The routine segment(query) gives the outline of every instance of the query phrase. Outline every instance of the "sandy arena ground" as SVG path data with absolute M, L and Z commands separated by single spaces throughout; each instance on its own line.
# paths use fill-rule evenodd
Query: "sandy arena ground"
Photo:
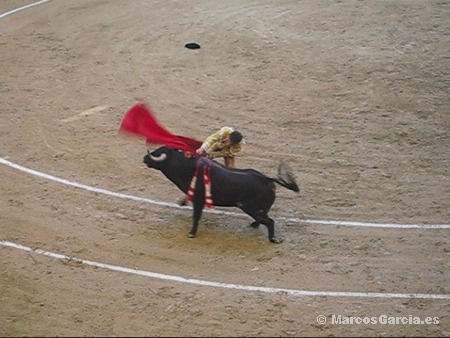
M 0 18 L 0 159 L 0 291 L 0 336 L 450 336 L 450 228 L 404 228 L 400 225 L 448 225 L 450 221 L 450 57 L 450 1 L 416 0 L 369 1 L 263 0 L 237 1 L 188 0 L 180 1 L 65 0 L 44 2 Z M 183 194 L 159 172 L 144 167 L 142 159 L 148 149 L 142 139 L 118 137 L 118 128 L 126 111 L 139 101 L 146 101 L 155 111 L 160 122 L 173 133 L 202 139 L 223 125 L 236 126 L 245 136 L 246 144 L 236 166 L 257 169 L 271 177 L 282 160 L 292 167 L 302 190 L 297 194 L 280 187 L 271 214 L 276 220 L 276 234 L 286 240 L 278 245 L 268 242 L 266 228 L 251 229 L 249 217 L 204 212 L 197 239 L 187 238 L 191 223 L 191 210 L 117 197 L 54 181 L 52 177 L 107 191 L 174 204 Z M 197 285 L 122 272 L 7 246 L 5 242 L 110 265 L 218 283 L 309 291 L 310 295 Z M 438 318 L 438 324 L 333 324 L 332 319 L 336 316 Z M 0 14 L 33 3 L 24 0 L 1 0 Z M 389 227 L 335 225 L 336 221 L 393 224 Z M 197 41 L 202 49 L 188 50 L 183 45 Z M 325 316 L 326 324 L 316 322 L 319 315 Z M 25 168 L 52 176 L 41 177 Z

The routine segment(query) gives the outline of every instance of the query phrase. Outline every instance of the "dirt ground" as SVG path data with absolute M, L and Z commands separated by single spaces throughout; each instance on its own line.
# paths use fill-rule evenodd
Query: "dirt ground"
M 46 2 L 0 18 L 0 156 L 3 160 L 62 179 L 113 192 L 174 204 L 183 194 L 159 172 L 144 167 L 142 159 L 148 149 L 142 139 L 118 137 L 118 128 L 125 112 L 140 100 L 149 103 L 160 121 L 170 132 L 201 139 L 223 125 L 236 126 L 247 140 L 236 166 L 255 169 L 274 177 L 279 162 L 285 161 L 294 171 L 302 191 L 297 194 L 280 187 L 271 214 L 276 220 L 276 235 L 285 239 L 281 245 L 268 242 L 266 228 L 251 229 L 249 218 L 204 212 L 197 239 L 186 238 L 191 224 L 191 211 L 107 195 L 67 185 L 5 165 L 0 165 L 0 240 L 105 264 L 220 283 L 311 291 L 450 295 L 450 229 L 344 226 L 307 222 L 317 220 L 404 224 L 450 224 L 450 108 L 450 1 L 412 0 L 376 1 L 227 0 L 143 1 L 70 0 Z M 0 336 L 450 336 L 450 304 L 449 299 L 348 296 L 302 296 L 195 285 L 93 267 L 70 259 L 60 259 L 1 245 L 0 252 Z M 439 325 L 332 324 L 332 315 L 364 317 L 395 316 L 439 317 Z M 33 2 L 20 0 L 1 0 L 0 14 Z M 197 41 L 202 49 L 188 50 L 184 44 Z M 326 315 L 327 323 L 319 325 L 317 316 Z

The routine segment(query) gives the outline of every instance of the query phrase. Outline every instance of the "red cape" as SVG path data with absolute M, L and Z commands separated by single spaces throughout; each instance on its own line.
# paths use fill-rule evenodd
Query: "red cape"
M 201 146 L 202 142 L 191 138 L 172 134 L 161 125 L 158 122 L 154 116 L 153 112 L 143 103 L 138 103 L 129 110 L 125 115 L 119 128 L 119 132 L 125 132 L 146 138 L 146 144 L 156 144 L 165 145 L 172 148 L 193 152 Z

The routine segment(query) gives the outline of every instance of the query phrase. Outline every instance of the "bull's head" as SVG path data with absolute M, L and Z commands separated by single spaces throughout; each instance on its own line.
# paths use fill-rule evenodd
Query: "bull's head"
M 144 156 L 144 162 L 148 167 L 153 168 L 160 169 L 163 163 L 167 160 L 167 156 L 168 156 L 166 151 L 169 150 L 165 147 L 161 147 L 151 152 L 148 149 L 148 153 Z
M 192 157 L 188 159 L 185 155 L 185 152 L 164 146 L 152 151 L 148 151 L 143 160 L 147 167 L 161 171 L 165 176 L 179 187 L 182 191 L 186 192 L 196 169 L 196 158 Z

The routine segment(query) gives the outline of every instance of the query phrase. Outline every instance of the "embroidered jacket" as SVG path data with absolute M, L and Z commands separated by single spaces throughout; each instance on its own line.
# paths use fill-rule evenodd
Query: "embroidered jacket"
M 243 140 L 240 142 L 229 147 L 228 148 L 225 142 L 229 139 L 230 134 L 235 130 L 233 128 L 224 126 L 218 131 L 206 138 L 201 147 L 199 148 L 206 153 L 209 158 L 224 157 L 232 157 L 241 151 L 243 147 Z

